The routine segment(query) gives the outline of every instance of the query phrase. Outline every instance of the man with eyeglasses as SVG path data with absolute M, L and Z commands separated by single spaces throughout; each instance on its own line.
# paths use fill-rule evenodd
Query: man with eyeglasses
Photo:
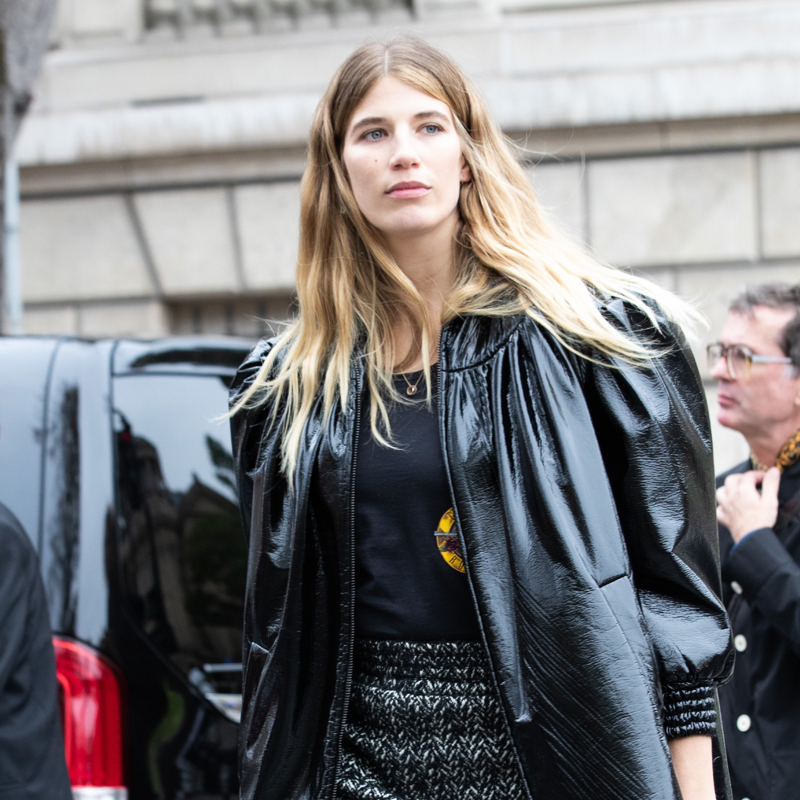
M 718 422 L 743 434 L 752 451 L 749 459 L 718 478 L 717 498 L 724 597 L 731 619 L 737 656 L 733 679 L 719 691 L 734 796 L 734 800 L 789 800 L 800 796 L 800 285 L 765 284 L 748 289 L 732 303 L 719 342 L 708 346 L 709 370 L 718 384 Z

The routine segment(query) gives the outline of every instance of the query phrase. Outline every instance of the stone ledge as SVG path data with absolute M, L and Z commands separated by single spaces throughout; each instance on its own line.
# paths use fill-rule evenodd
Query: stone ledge
M 800 143 L 800 113 L 684 120 L 593 126 L 540 129 L 527 132 L 514 132 L 510 135 L 532 162 L 561 162 L 579 160 L 586 158 L 611 158 L 702 150 L 707 151 L 732 150 L 755 147 L 776 147 L 791 146 Z
M 140 189 L 167 189 L 181 186 L 192 187 L 299 180 L 305 166 L 305 147 L 201 153 L 185 156 L 171 156 L 118 160 L 108 160 L 24 167 L 20 177 L 22 199 L 37 199 L 48 196 L 75 196 L 85 194 L 116 193 Z
M 290 147 L 304 144 L 313 113 L 319 98 L 316 94 L 296 94 L 277 97 L 242 99 L 153 107 L 71 112 L 48 115 L 32 115 L 26 120 L 16 147 L 16 155 L 21 166 L 26 166 L 137 158 L 261 147 Z

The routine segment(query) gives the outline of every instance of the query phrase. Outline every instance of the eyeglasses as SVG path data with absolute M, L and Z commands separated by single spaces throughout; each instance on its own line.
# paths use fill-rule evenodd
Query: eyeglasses
M 757 355 L 745 346 L 735 344 L 727 346 L 717 342 L 707 346 L 706 352 L 709 371 L 713 370 L 721 358 L 725 359 L 729 374 L 732 379 L 748 378 L 753 363 L 783 363 L 788 364 L 792 363 L 792 359 L 786 355 L 782 357 Z

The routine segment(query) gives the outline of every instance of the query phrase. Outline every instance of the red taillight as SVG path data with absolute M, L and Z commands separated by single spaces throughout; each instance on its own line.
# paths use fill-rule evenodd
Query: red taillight
M 53 637 L 59 687 L 66 759 L 72 787 L 123 787 L 122 679 L 116 667 L 96 650 L 77 642 L 59 637 Z

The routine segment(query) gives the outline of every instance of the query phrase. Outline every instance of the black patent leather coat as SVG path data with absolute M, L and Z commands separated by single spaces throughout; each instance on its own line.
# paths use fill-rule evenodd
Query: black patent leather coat
M 440 343 L 440 429 L 445 462 L 477 612 L 502 703 L 529 792 L 536 800 L 676 800 L 680 797 L 669 757 L 665 725 L 677 736 L 707 731 L 708 703 L 732 667 L 729 625 L 721 604 L 710 433 L 702 386 L 686 346 L 664 334 L 660 342 L 674 347 L 645 368 L 610 368 L 573 355 L 525 314 L 514 317 L 457 319 L 445 326 Z M 247 800 L 310 800 L 334 798 L 343 721 L 347 712 L 352 666 L 354 583 L 353 486 L 362 376 L 359 358 L 353 357 L 349 407 L 335 409 L 326 422 L 319 402 L 306 425 L 292 492 L 280 472 L 278 426 L 265 424 L 272 410 L 264 406 L 235 416 L 232 429 L 244 523 L 250 539 L 245 621 L 243 709 L 240 742 L 241 797 Z M 272 343 L 262 342 L 242 366 L 232 387 L 232 398 L 252 381 Z M 609 319 L 638 336 L 647 326 L 616 301 L 604 307 Z

